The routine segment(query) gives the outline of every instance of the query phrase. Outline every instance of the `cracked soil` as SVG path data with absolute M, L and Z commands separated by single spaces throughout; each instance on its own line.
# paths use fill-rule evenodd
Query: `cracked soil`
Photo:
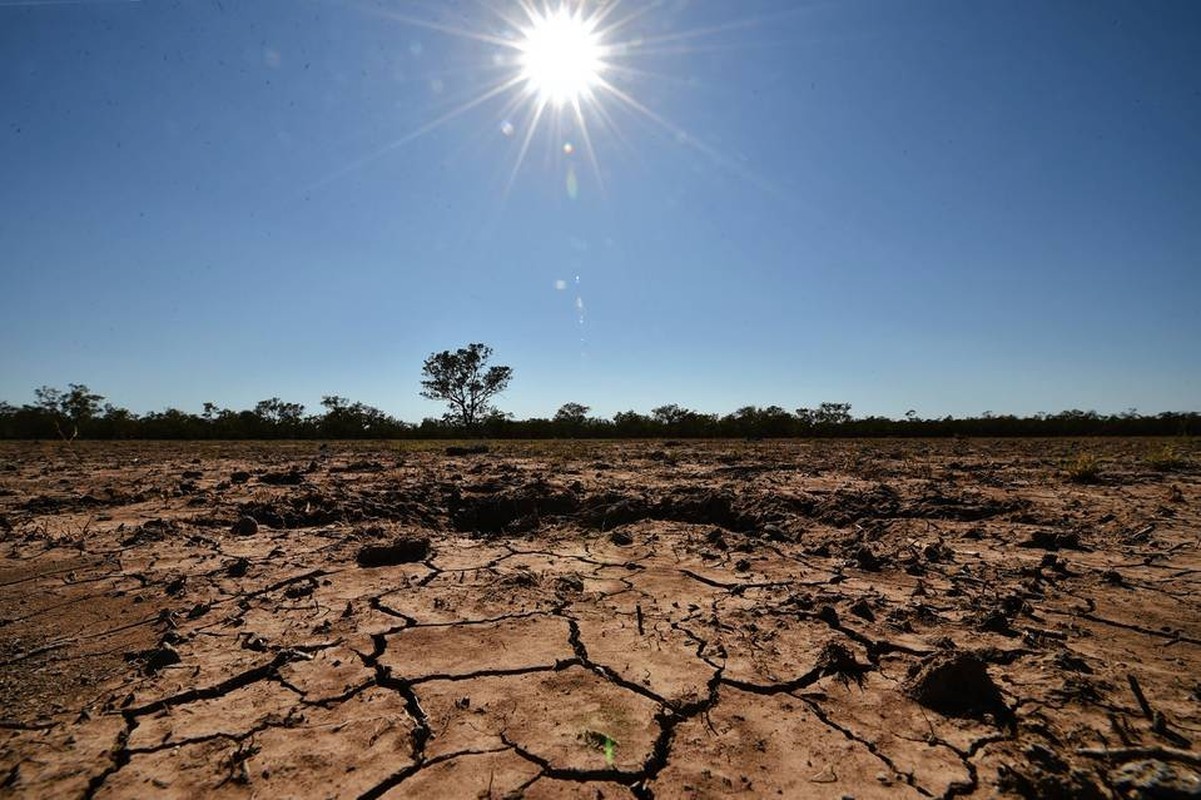
M 1144 440 L 946 441 L 511 443 L 469 455 L 379 443 L 0 443 L 0 795 L 40 797 L 446 797 L 455 798 L 948 797 L 1184 797 L 1201 795 L 1201 599 L 1201 459 L 1194 444 L 1171 469 L 1154 469 Z M 1092 483 L 1073 483 L 1065 467 L 1082 451 L 1097 455 L 1103 468 Z

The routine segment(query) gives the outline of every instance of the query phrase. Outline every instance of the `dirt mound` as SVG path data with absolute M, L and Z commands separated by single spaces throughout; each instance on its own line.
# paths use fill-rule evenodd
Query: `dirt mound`
M 493 493 L 457 495 L 450 502 L 452 524 L 455 530 L 479 534 L 522 533 L 534 530 L 546 519 L 572 514 L 579 506 L 579 500 L 571 491 L 542 482 L 533 482 Z
M 868 489 L 860 491 L 846 490 L 838 490 L 815 503 L 810 511 L 812 517 L 826 524 L 841 528 L 847 527 L 862 520 L 896 517 L 901 507 L 901 499 L 895 489 L 883 484 L 879 484 Z
M 939 492 L 934 492 L 911 502 L 905 503 L 898 513 L 899 516 L 972 522 L 984 520 L 1017 511 L 1024 506 L 1021 502 L 1010 500 L 993 500 L 976 493 L 966 493 L 962 495 L 950 495 Z
M 954 651 L 933 654 L 915 667 L 902 686 L 904 693 L 922 705 L 948 716 L 979 717 L 987 714 L 1008 718 L 1009 712 L 998 688 L 989 675 L 984 661 L 972 653 Z

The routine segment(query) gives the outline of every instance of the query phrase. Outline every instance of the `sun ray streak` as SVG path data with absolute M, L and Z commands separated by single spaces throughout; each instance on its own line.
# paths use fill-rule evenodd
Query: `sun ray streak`
M 643 38 L 631 43 L 639 48 L 650 45 L 668 42 L 685 41 L 697 38 L 740 30 L 751 29 L 789 18 L 809 9 L 803 8 L 791 8 L 777 13 L 748 17 L 719 25 L 700 27 L 673 33 Z
M 428 20 L 412 17 L 392 11 L 380 9 L 367 9 L 369 13 L 400 23 L 480 42 L 502 46 L 515 49 L 518 45 L 514 40 L 506 38 L 473 31 Z
M 630 108 L 640 113 L 672 135 L 679 141 L 690 146 L 711 159 L 716 164 L 721 166 L 773 194 L 778 194 L 778 190 L 769 182 L 760 176 L 749 170 L 738 162 L 722 154 L 699 139 L 652 110 L 627 93 L 606 81 L 602 81 L 600 86 Z
M 640 79 L 652 79 L 656 81 L 681 87 L 691 87 L 695 85 L 695 81 L 690 78 L 684 78 L 625 65 L 608 64 L 605 72 L 618 74 Z
M 520 77 L 513 77 L 492 88 L 471 100 L 456 107 L 405 135 L 370 153 L 355 160 L 304 188 L 306 192 L 324 186 L 337 179 L 358 169 L 392 151 L 406 145 L 491 99 L 508 91 L 521 82 Z
M 143 2 L 141 0 L 0 0 L 0 8 L 17 7 L 28 7 L 70 5 L 91 5 L 114 4 Z
M 590 163 L 602 194 L 604 194 L 604 180 L 585 116 L 578 98 L 573 104 L 575 115 Z
M 742 43 L 716 43 L 712 44 L 680 44 L 663 47 L 656 46 L 638 49 L 638 56 L 689 55 L 707 53 L 714 53 L 744 51 L 747 46 Z M 798 43 L 794 40 L 768 41 L 759 39 L 755 44 L 755 49 L 761 51 L 766 48 L 787 47 L 795 48 Z
M 621 6 L 621 0 L 616 0 L 606 5 L 602 5 L 589 19 L 590 24 L 596 29 L 603 29 L 607 34 L 611 34 L 614 29 L 614 22 L 606 25 L 602 24 Z
M 498 113 L 494 127 L 509 140 L 506 151 L 515 161 L 498 169 L 497 180 L 505 183 L 501 198 L 511 195 L 520 172 L 536 162 L 539 169 L 568 171 L 567 190 L 573 198 L 578 190 L 576 172 L 585 157 L 600 193 L 605 195 L 605 173 L 601 166 L 603 151 L 609 147 L 644 160 L 624 127 L 642 121 L 650 122 L 646 132 L 664 131 L 677 143 L 677 152 L 696 151 L 722 171 L 734 174 L 776 194 L 777 190 L 750 169 L 746 158 L 721 152 L 638 99 L 640 86 L 653 84 L 671 85 L 677 92 L 705 87 L 694 79 L 650 69 L 655 57 L 735 50 L 751 46 L 748 36 L 730 33 L 758 29 L 812 8 L 814 0 L 806 0 L 783 11 L 737 18 L 720 24 L 670 29 L 654 35 L 649 17 L 659 12 L 674 16 L 669 3 L 616 0 L 468 0 L 476 9 L 464 17 L 446 17 L 437 12 L 440 2 L 424 6 L 432 15 L 423 19 L 411 4 L 395 10 L 363 8 L 366 13 L 406 26 L 478 43 L 464 65 L 449 54 L 434 78 L 474 71 L 485 84 L 482 92 L 442 113 L 454 99 L 428 112 L 436 117 L 309 185 L 308 190 L 327 184 L 395 150 L 493 99 L 504 96 L 486 115 Z M 546 144 L 545 159 L 533 156 Z M 340 0 L 360 7 L 364 0 Z
M 605 27 L 606 32 L 610 35 L 618 31 L 654 10 L 655 6 L 651 3 L 646 3 L 641 7 L 618 19 Z M 614 8 L 618 5 L 615 2 Z M 607 12 L 604 16 L 608 16 Z
M 544 99 L 539 99 L 531 115 L 516 162 L 510 174 L 505 190 L 506 196 L 510 193 L 522 164 L 525 158 L 544 111 L 549 103 Z

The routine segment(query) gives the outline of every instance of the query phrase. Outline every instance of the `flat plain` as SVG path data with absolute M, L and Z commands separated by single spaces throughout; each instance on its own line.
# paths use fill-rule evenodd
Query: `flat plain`
M 451 455 L 438 443 L 0 443 L 0 794 L 45 797 L 816 797 L 1177 797 L 1201 793 L 1201 452 L 1186 440 L 949 440 L 492 443 L 490 451 Z

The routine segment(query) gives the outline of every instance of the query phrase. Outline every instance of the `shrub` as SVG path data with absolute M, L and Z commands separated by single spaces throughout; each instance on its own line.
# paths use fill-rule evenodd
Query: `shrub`
M 1178 471 L 1188 466 L 1188 460 L 1171 444 L 1166 444 L 1161 447 L 1148 453 L 1144 458 L 1146 465 L 1154 470 L 1163 472 Z
M 1074 483 L 1089 484 L 1099 482 L 1101 467 L 1101 460 L 1093 453 L 1081 453 L 1065 467 L 1068 479 Z

